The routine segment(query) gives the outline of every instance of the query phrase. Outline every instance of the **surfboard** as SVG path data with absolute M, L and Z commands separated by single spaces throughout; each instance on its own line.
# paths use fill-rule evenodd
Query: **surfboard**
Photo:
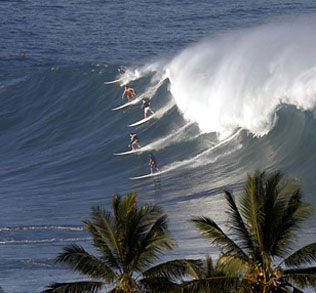
M 135 101 L 130 101 L 132 102 L 128 102 L 122 105 L 112 109 L 112 111 L 114 111 L 122 109 L 130 106 L 136 103 L 133 102 Z
M 106 82 L 103 83 L 105 84 L 112 84 L 117 83 L 121 81 L 121 79 L 119 79 L 115 80 Z
M 136 104 L 142 99 L 139 98 L 137 98 L 133 100 L 122 105 L 112 109 L 112 111 L 114 111 L 122 109 Z
M 119 153 L 113 153 L 113 155 L 120 156 L 127 155 L 139 152 L 139 150 L 132 150 L 128 151 Z
M 143 176 L 131 177 L 128 179 L 132 180 L 136 180 L 152 177 L 156 177 L 154 176 L 160 175 L 160 172 L 157 172 L 157 173 L 142 175 Z
M 155 115 L 155 114 L 152 115 L 146 118 L 136 122 L 128 125 L 130 127 L 137 126 L 142 124 L 152 119 Z

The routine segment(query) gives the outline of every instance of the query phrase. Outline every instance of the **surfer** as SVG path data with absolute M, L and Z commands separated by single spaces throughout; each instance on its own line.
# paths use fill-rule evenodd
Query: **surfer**
M 158 168 L 156 160 L 152 153 L 149 154 L 150 161 L 149 159 L 150 171 L 152 175 L 154 172 L 154 167 L 156 171 L 156 172 L 160 172 L 160 169 Z
M 136 134 L 134 133 L 130 133 L 130 138 L 131 140 L 129 145 L 128 146 L 129 148 L 130 146 L 133 152 L 135 149 L 134 145 L 135 147 L 136 145 L 139 149 L 140 148 L 142 147 L 139 142 L 139 140 Z
M 119 66 L 118 71 L 120 74 L 124 74 L 126 72 L 120 67 Z
M 150 101 L 147 99 L 142 99 L 142 107 L 144 110 L 144 117 L 146 120 L 148 111 L 150 111 L 153 115 L 154 113 L 154 112 L 150 107 Z
M 126 85 L 123 87 L 125 88 L 123 93 L 122 96 L 122 100 L 123 100 L 126 93 L 127 93 L 127 97 L 129 103 L 130 101 L 130 96 L 132 96 L 132 98 L 135 98 L 136 94 L 134 89 L 129 87 Z

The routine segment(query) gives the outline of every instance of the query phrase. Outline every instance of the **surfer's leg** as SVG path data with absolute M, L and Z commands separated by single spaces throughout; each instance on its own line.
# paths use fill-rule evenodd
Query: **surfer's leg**
M 135 140 L 131 145 L 132 149 L 133 152 L 135 149 L 134 145 L 136 144 Z

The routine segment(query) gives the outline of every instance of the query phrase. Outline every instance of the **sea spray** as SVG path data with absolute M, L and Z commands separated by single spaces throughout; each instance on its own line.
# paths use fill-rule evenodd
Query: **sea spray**
M 275 23 L 254 28 L 236 31 L 217 38 L 209 39 L 188 48 L 183 51 L 173 59 L 167 67 L 171 84 L 170 90 L 179 108 L 187 119 L 197 122 L 202 132 L 218 132 L 220 138 L 225 138 L 237 128 L 243 128 L 258 136 L 266 135 L 272 128 L 276 120 L 276 110 L 280 104 L 290 104 L 304 110 L 312 110 L 316 104 L 316 53 L 314 49 L 316 44 L 316 21 L 301 19 L 293 23 Z

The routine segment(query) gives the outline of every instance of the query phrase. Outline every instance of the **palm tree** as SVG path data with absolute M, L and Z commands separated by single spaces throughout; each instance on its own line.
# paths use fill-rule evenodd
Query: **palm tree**
M 293 180 L 286 180 L 279 171 L 268 175 L 264 172 L 256 171 L 253 175 L 249 175 L 239 202 L 238 207 L 230 191 L 224 190 L 225 196 L 229 207 L 228 211 L 230 235 L 222 230 L 215 221 L 207 217 L 196 217 L 192 220 L 204 236 L 211 240 L 212 244 L 221 245 L 222 253 L 216 265 L 229 276 L 235 276 L 239 278 L 238 292 L 303 292 L 298 288 L 316 288 L 316 266 L 311 266 L 316 260 L 316 242 L 305 246 L 294 252 L 295 240 L 294 234 L 300 229 L 302 224 L 310 215 L 312 210 L 311 206 L 302 202 L 302 195 L 299 185 Z
M 176 244 L 169 234 L 167 227 L 167 217 L 159 207 L 147 204 L 137 208 L 137 193 L 128 193 L 123 199 L 118 195 L 114 195 L 112 201 L 113 214 L 99 207 L 92 208 L 92 219 L 83 221 L 88 231 L 92 236 L 94 245 L 100 256 L 95 256 L 86 251 L 83 247 L 73 244 L 64 248 L 64 252 L 58 255 L 55 262 L 65 264 L 71 269 L 89 277 L 89 281 L 65 283 L 55 283 L 49 286 L 44 292 L 48 293 L 59 292 L 97 292 L 108 285 L 112 288 L 107 292 L 119 293 L 124 292 L 167 292 L 178 289 L 179 284 L 175 281 L 185 276 L 189 264 L 194 267 L 194 264 L 198 265 L 199 261 L 189 260 L 173 260 L 153 266 L 164 251 L 172 249 Z

